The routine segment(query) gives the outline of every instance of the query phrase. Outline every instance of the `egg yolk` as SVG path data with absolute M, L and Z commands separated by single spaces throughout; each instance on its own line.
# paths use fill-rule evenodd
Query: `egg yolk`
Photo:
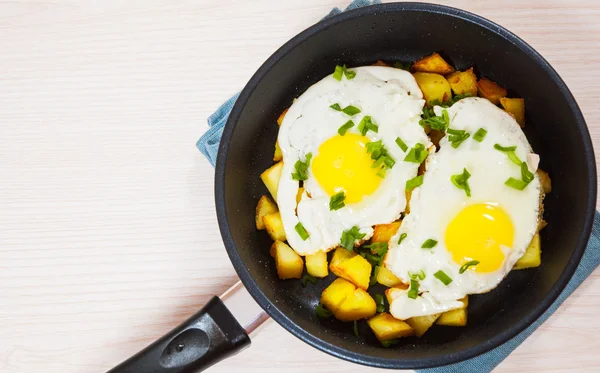
M 365 196 L 369 195 L 375 191 L 383 178 L 377 176 L 377 169 L 371 167 L 373 162 L 366 150 L 366 144 L 370 141 L 367 137 L 356 134 L 347 133 L 343 136 L 335 136 L 322 143 L 318 150 L 318 154 L 314 158 L 311 164 L 312 172 L 322 189 L 331 196 L 341 191 L 345 191 L 345 204 L 359 202 Z
M 496 204 L 489 203 L 471 205 L 465 208 L 451 221 L 446 230 L 445 239 L 446 248 L 451 253 L 453 260 L 461 266 L 470 261 L 479 261 L 478 265 L 468 267 L 468 270 L 483 273 L 497 271 L 503 264 L 505 257 L 501 249 L 501 245 L 512 248 L 514 236 L 514 229 L 511 219 L 503 209 Z

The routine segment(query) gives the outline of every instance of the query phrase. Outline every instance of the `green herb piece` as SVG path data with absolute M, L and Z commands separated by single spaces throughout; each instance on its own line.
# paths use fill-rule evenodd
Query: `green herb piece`
M 418 295 L 419 289 L 419 284 L 416 280 L 412 279 L 410 281 L 410 288 L 408 292 L 408 297 L 412 299 L 416 299 Z
M 336 65 L 333 75 L 333 78 L 339 81 L 341 81 L 342 77 L 344 73 L 344 69 L 342 66 Z
M 450 121 L 448 113 L 446 109 L 443 109 L 441 116 L 431 116 L 433 111 L 427 113 L 427 117 L 419 121 L 419 124 L 424 127 L 429 126 L 432 130 L 445 131 L 449 127 Z
M 332 316 L 333 314 L 331 311 L 326 308 L 325 307 L 322 303 L 319 303 L 315 310 L 317 316 L 321 318 L 328 318 Z
M 435 274 L 434 272 L 434 277 L 435 277 L 445 285 L 447 286 L 448 285 L 453 281 L 444 271 L 440 270 L 438 270 Z
M 399 238 L 398 243 L 399 244 L 407 237 L 407 233 L 402 233 Z
M 393 67 L 396 68 L 401 69 L 407 71 L 409 71 L 412 65 L 410 62 L 406 63 L 403 63 L 398 61 L 394 63 Z
M 345 200 L 345 191 L 341 191 L 331 196 L 329 204 L 329 207 L 331 211 L 335 210 L 339 210 L 345 206 L 344 200 Z
M 461 174 L 452 175 L 451 178 L 451 182 L 459 189 L 460 189 L 464 190 L 467 196 L 470 197 L 471 195 L 470 187 L 468 183 L 468 179 L 469 179 L 471 175 L 470 174 L 466 169 L 467 168 L 463 168 L 463 173 Z
M 516 179 L 512 177 L 511 177 L 505 181 L 505 185 L 518 190 L 524 190 L 526 186 L 527 188 L 528 183 L 521 180 Z
M 408 147 L 400 137 L 397 137 L 395 141 L 402 151 L 405 152 L 408 148 Z
M 413 178 L 411 179 L 406 181 L 405 191 L 407 192 L 411 191 L 417 187 L 418 187 L 423 184 L 423 179 L 424 175 L 420 175 Z
M 382 263 L 383 257 L 375 254 L 373 254 L 370 252 L 366 252 L 364 257 L 372 266 L 373 267 L 380 266 Z
M 377 274 L 379 271 L 380 266 L 379 265 L 375 265 L 370 278 L 369 286 L 372 286 L 376 284 L 377 282 Z
M 366 144 L 366 151 L 371 154 L 371 159 L 375 160 L 371 167 L 374 168 L 379 168 L 377 175 L 381 177 L 385 177 L 385 173 L 388 168 L 392 168 L 396 163 L 394 159 L 389 155 L 387 150 L 383 144 L 381 139 L 374 142 L 370 142 Z
M 409 271 L 408 273 L 409 277 L 410 278 L 414 280 L 424 280 L 426 277 L 426 275 L 423 270 L 421 270 L 417 273 L 414 273 L 414 274 Z
M 446 103 L 447 107 L 449 107 L 451 106 L 462 99 L 470 97 L 472 97 L 473 96 L 469 93 L 464 93 L 466 94 L 457 94 L 453 96 L 451 100 Z
M 436 246 L 438 242 L 437 240 L 432 239 L 428 239 L 422 244 L 421 248 L 426 249 L 430 249 Z
M 357 322 L 358 321 L 354 320 L 353 330 L 356 337 L 359 337 L 358 327 Z
M 347 130 L 354 126 L 354 122 L 352 120 L 348 120 L 347 122 L 338 129 L 338 134 L 342 136 L 347 132 Z
M 342 109 L 340 105 L 338 104 L 340 103 L 335 103 L 331 105 L 330 104 L 330 108 L 331 108 L 337 111 L 342 111 Z
M 350 116 L 353 116 L 361 112 L 362 111 L 358 108 L 352 105 L 350 105 L 341 110 L 341 111 Z
M 301 222 L 300 222 L 295 225 L 295 229 L 298 234 L 303 241 L 305 241 L 309 236 L 308 232 L 305 229 Z
M 364 116 L 360 122 L 358 126 L 358 131 L 364 136 L 370 130 L 376 133 L 378 133 L 378 126 L 374 123 L 373 122 L 371 116 Z
M 457 130 L 448 128 L 446 131 L 448 135 L 448 139 L 451 144 L 452 147 L 456 149 L 464 141 L 470 137 L 469 133 L 463 130 Z
M 374 298 L 376 305 L 376 311 L 377 313 L 381 313 L 386 311 L 386 305 L 385 298 L 384 296 L 380 294 L 376 294 Z
M 522 162 L 521 165 L 521 177 L 524 182 L 529 183 L 534 180 L 534 174 L 531 172 L 529 170 L 526 162 Z
M 391 339 L 393 340 L 388 340 L 380 341 L 383 347 L 387 348 L 391 346 L 399 343 L 399 339 Z
M 380 256 L 384 256 L 387 253 L 388 249 L 388 243 L 386 242 L 375 242 L 368 245 L 363 246 L 370 250 L 372 254 Z
M 504 147 L 498 144 L 495 144 L 494 147 L 495 149 L 505 153 L 512 162 L 520 166 L 522 162 L 518 157 L 515 152 L 517 146 L 512 146 Z
M 473 136 L 473 139 L 478 142 L 482 142 L 488 131 L 483 128 L 479 128 Z
M 295 166 L 294 165 L 296 172 L 292 174 L 292 179 L 297 180 L 307 180 L 308 178 L 308 169 L 310 161 L 312 157 L 312 153 L 307 153 L 304 162 L 300 161 L 301 160 L 296 161 Z
M 309 274 L 304 274 L 301 280 L 303 286 L 306 287 L 307 283 L 310 282 L 313 284 L 313 285 L 317 283 L 317 279 L 311 275 Z
M 346 249 L 350 251 L 354 251 L 354 245 L 355 241 L 364 238 L 366 234 L 362 233 L 360 233 L 359 228 L 355 226 L 354 225 L 351 229 L 343 232 L 341 237 L 341 241 L 340 245 Z
M 423 144 L 417 143 L 413 148 L 412 147 L 406 156 L 405 156 L 404 160 L 405 162 L 409 162 L 421 164 L 427 157 L 428 153 Z
M 356 72 L 352 70 L 348 70 L 345 64 L 344 64 L 342 68 L 345 76 L 349 80 L 353 79 L 356 75 Z
M 480 262 L 475 260 L 471 260 L 473 261 L 470 261 L 461 266 L 459 270 L 459 274 L 463 274 L 469 267 L 478 265 Z

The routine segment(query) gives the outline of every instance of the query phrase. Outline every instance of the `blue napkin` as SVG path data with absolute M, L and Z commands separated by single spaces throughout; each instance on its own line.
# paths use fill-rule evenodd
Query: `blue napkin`
M 521 333 L 497 348 L 479 356 L 456 364 L 435 368 L 417 370 L 416 373 L 459 373 L 470 372 L 485 373 L 490 372 L 557 310 L 565 300 L 600 264 L 600 213 L 596 212 L 592 232 L 584 255 L 574 275 L 566 287 L 557 299 L 546 312 L 531 325 Z M 236 94 L 222 105 L 208 119 L 209 130 L 199 139 L 196 145 L 214 167 L 216 160 L 219 144 L 224 126 L 233 106 L 240 94 Z M 344 11 L 380 2 L 378 1 L 354 0 Z M 325 18 L 338 14 L 343 11 L 335 7 Z

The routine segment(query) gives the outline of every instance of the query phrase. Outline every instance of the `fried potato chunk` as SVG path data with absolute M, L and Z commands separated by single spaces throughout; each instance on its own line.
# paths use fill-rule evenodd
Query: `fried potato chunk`
M 536 171 L 540 179 L 540 182 L 542 187 L 545 194 L 549 194 L 552 191 L 551 180 L 547 172 L 544 171 L 540 169 Z
M 336 312 L 341 304 L 349 295 L 353 293 L 356 288 L 353 284 L 346 280 L 341 278 L 337 278 L 322 292 L 320 302 L 329 310 L 334 313 Z
M 452 73 L 456 70 L 448 63 L 436 52 L 429 56 L 420 59 L 415 62 L 412 66 L 412 71 L 418 72 L 433 73 L 444 75 Z
M 500 86 L 495 82 L 485 77 L 480 79 L 477 83 L 478 92 L 479 96 L 487 99 L 497 106 L 500 102 L 500 98 L 506 97 L 507 93 L 506 89 Z
M 524 98 L 509 98 L 503 97 L 499 99 L 501 105 L 505 110 L 507 112 L 512 115 L 520 126 L 522 129 L 525 125 L 525 117 Z
M 466 95 L 477 96 L 477 78 L 473 71 L 474 70 L 471 68 L 465 71 L 458 71 L 451 74 L 446 77 L 450 85 L 453 92 L 458 95 Z
M 415 332 L 413 328 L 405 322 L 397 319 L 388 313 L 383 312 L 367 320 L 368 324 L 373 331 L 376 337 L 380 341 L 387 341 L 403 337 L 414 335 Z
M 289 108 L 286 108 L 280 115 L 277 120 L 278 127 L 279 125 L 280 127 L 282 123 L 287 112 L 288 112 Z
M 370 278 L 372 267 L 370 263 L 366 259 L 359 255 L 357 255 L 349 259 L 341 262 L 332 272 L 338 276 L 351 282 L 359 288 L 367 290 L 369 286 Z
M 380 224 L 374 226 L 374 232 L 372 237 L 371 242 L 388 242 L 391 238 L 398 230 L 401 224 L 401 220 L 387 224 Z
M 431 106 L 433 102 L 437 101 L 441 103 L 450 100 L 452 96 L 450 85 L 444 76 L 435 73 L 415 72 L 413 75 L 422 92 L 425 99 L 428 105 Z
M 410 325 L 415 331 L 415 335 L 419 337 L 423 335 L 436 321 L 441 314 L 432 314 L 434 315 L 421 316 L 413 317 L 406 320 L 405 319 L 406 323 Z
M 436 321 L 436 325 L 451 326 L 465 326 L 467 323 L 467 317 L 468 295 L 463 298 L 459 300 L 465 305 L 461 308 L 452 310 L 442 313 Z
M 276 141 L 275 145 L 275 149 L 273 159 L 273 161 L 279 162 L 278 161 L 282 160 L 283 157 L 281 149 L 279 146 L 278 141 Z
M 260 176 L 261 179 L 275 201 L 277 200 L 277 191 L 282 171 L 283 166 L 283 162 L 280 161 L 269 168 L 263 172 Z
M 328 273 L 327 253 L 323 251 L 319 251 L 319 252 L 305 256 L 306 266 L 308 274 L 315 277 L 320 278 L 327 277 Z
M 264 230 L 265 228 L 263 217 L 270 214 L 277 212 L 278 208 L 276 204 L 272 201 L 264 194 L 259 200 L 256 207 L 255 220 L 256 226 L 258 230 Z
M 263 216 L 263 222 L 268 233 L 271 238 L 275 241 L 286 241 L 286 236 L 282 221 L 281 216 L 279 212 L 274 212 L 274 213 Z
M 282 241 L 275 241 L 272 245 L 270 251 L 271 256 L 275 259 L 276 268 L 279 279 L 290 279 L 294 278 L 299 279 L 302 275 L 304 264 L 302 258 L 290 247 Z
M 539 233 L 536 233 L 533 237 L 525 252 L 521 258 L 514 265 L 513 269 L 521 269 L 538 267 L 541 263 L 541 242 Z

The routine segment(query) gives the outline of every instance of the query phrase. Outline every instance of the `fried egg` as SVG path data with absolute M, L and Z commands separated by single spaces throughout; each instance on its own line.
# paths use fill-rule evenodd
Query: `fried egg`
M 541 195 L 540 182 L 536 173 L 539 157 L 533 153 L 530 144 L 516 121 L 508 114 L 487 100 L 479 98 L 465 98 L 447 109 L 451 129 L 465 131 L 471 135 L 454 147 L 449 134 L 441 140 L 439 151 L 428 156 L 422 185 L 413 190 L 410 205 L 410 213 L 405 217 L 399 230 L 389 243 L 390 248 L 385 260 L 385 266 L 408 285 L 412 279 L 418 282 L 419 295 L 414 299 L 408 296 L 409 290 L 395 289 L 388 294 L 392 299 L 390 310 L 393 316 L 400 319 L 433 314 L 461 307 L 459 299 L 468 294 L 484 293 L 496 287 L 524 253 L 537 230 Z M 524 161 L 534 176 L 522 191 L 504 184 L 509 178 L 522 179 L 520 162 Z M 464 170 L 468 171 L 468 191 L 455 185 L 452 180 L 453 176 L 464 174 Z M 515 146 L 514 154 L 496 149 L 495 144 L 505 148 Z M 440 278 L 442 271 L 452 281 L 446 285 Z M 480 143 L 474 134 L 487 131 Z M 436 114 L 442 114 L 442 107 L 434 107 Z M 479 264 L 464 266 L 475 261 Z
M 312 86 L 295 101 L 286 114 L 279 131 L 278 140 L 283 156 L 283 169 L 277 192 L 277 201 L 288 242 L 301 256 L 329 250 L 339 245 L 342 233 L 356 226 L 367 240 L 373 233 L 372 225 L 387 223 L 397 220 L 406 207 L 404 183 L 417 175 L 418 163 L 401 162 L 406 154 L 395 141 L 399 137 L 410 148 L 419 143 L 427 147 L 430 142 L 419 122 L 424 102 L 421 91 L 411 73 L 390 67 L 369 66 L 351 69 L 356 73 L 352 80 L 343 75 L 339 82 L 331 74 Z M 378 170 L 366 149 L 368 143 L 381 141 L 395 164 L 382 175 Z M 297 162 L 306 162 L 308 156 L 308 166 L 299 203 L 296 199 L 301 183 L 292 176 L 297 170 Z M 336 210 L 330 209 L 330 198 L 341 191 L 345 193 L 344 207 Z M 365 133 L 359 131 L 358 126 L 367 115 L 377 127 L 377 131 L 370 130 Z M 300 224 L 309 235 L 304 240 L 295 228 Z M 340 110 L 351 105 L 361 112 L 348 114 Z M 353 125 L 342 134 L 337 131 L 351 120 Z

